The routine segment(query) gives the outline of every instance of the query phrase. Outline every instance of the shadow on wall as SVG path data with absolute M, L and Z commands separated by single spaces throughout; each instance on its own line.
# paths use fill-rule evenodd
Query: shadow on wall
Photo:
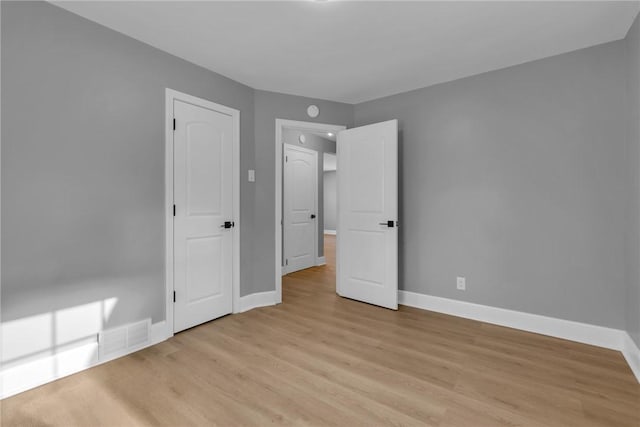
M 44 291 L 40 288 L 35 288 L 2 296 L 2 347 L 1 360 L 3 372 L 24 363 L 56 354 L 85 344 L 97 342 L 97 334 L 102 331 L 131 322 L 130 318 L 142 320 L 150 317 L 150 307 L 161 305 L 164 301 L 153 301 L 154 297 L 147 298 L 145 304 L 139 305 L 140 295 L 156 296 L 158 277 L 128 277 L 124 278 L 94 279 L 56 286 L 57 293 L 46 299 L 38 298 Z M 51 367 L 53 376 L 59 375 L 56 364 Z M 163 319 L 152 319 L 156 322 Z M 94 358 L 98 355 L 87 355 Z

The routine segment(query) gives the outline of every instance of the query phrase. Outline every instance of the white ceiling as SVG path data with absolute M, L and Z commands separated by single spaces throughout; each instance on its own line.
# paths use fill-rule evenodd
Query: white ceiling
M 108 2 L 98 1 L 54 2 L 59 6 L 163 50 L 255 88 L 272 91 L 351 103 L 356 103 L 514 65 L 590 46 L 624 38 L 638 11 L 638 2 L 399 2 L 307 1 L 292 2 L 246 1 L 224 2 L 192 2 L 168 1 Z
M 336 143 L 337 138 L 336 134 L 331 132 L 311 131 L 307 132 L 318 136 Z

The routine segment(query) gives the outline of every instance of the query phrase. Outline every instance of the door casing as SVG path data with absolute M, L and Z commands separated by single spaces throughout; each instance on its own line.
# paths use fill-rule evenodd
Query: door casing
M 173 301 L 174 283 L 174 221 L 173 216 L 174 194 L 174 154 L 173 109 L 174 101 L 177 100 L 197 106 L 221 112 L 231 116 L 233 123 L 232 156 L 232 200 L 233 220 L 236 226 L 231 229 L 233 244 L 232 291 L 233 313 L 240 312 L 240 241 L 239 237 L 240 223 L 240 167 L 239 149 L 240 141 L 240 111 L 223 105 L 167 88 L 165 92 L 165 292 L 165 333 L 167 338 L 174 335 L 174 305 Z

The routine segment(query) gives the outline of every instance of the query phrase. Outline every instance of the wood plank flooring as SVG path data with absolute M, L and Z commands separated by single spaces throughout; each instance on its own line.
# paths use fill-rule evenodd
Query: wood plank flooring
M 580 426 L 640 426 L 640 387 L 619 352 L 401 306 L 396 312 L 336 297 L 335 292 L 335 238 L 326 238 L 327 266 L 313 268 L 284 277 L 283 304 L 228 316 L 184 332 L 163 343 L 109 363 L 4 400 L 1 404 L 2 426 L 121 426 L 154 425 L 176 426 L 199 425 L 373 426 L 394 425 L 421 426 Z

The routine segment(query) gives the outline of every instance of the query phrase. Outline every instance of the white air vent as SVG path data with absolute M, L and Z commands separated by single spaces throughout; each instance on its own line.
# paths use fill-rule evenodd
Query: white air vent
M 145 320 L 109 330 L 104 331 L 99 334 L 99 360 L 102 361 L 108 360 L 125 355 L 150 344 L 151 323 L 151 319 L 145 319 Z

